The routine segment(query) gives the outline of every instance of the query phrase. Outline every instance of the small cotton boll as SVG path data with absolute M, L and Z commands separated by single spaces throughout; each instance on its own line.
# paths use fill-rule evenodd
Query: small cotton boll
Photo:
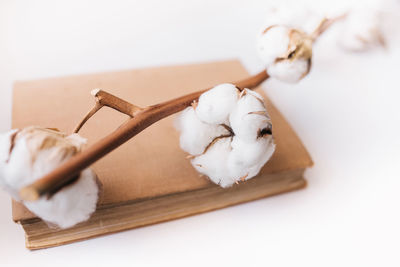
M 203 154 L 191 160 L 193 167 L 199 172 L 209 177 L 210 180 L 216 184 L 220 185 L 222 187 L 227 187 L 232 185 L 235 181 L 229 175 L 229 171 L 227 167 L 227 161 L 229 154 L 231 151 L 231 137 L 225 137 L 227 138 L 222 138 L 217 141 Z
M 350 11 L 341 26 L 342 28 L 339 35 L 339 45 L 343 48 L 347 50 L 354 51 L 364 51 L 376 47 L 380 46 L 385 47 L 385 42 L 381 28 L 381 12 L 377 10 L 370 8 L 360 8 Z
M 243 179 L 247 180 L 257 175 L 262 167 L 271 157 L 275 150 L 275 146 L 272 135 L 267 135 L 260 138 L 253 142 L 246 142 L 235 136 L 232 142 L 232 151 L 229 156 L 227 163 L 230 174 L 237 182 Z
M 309 73 L 311 65 L 311 60 L 302 60 L 290 61 L 284 60 L 275 63 L 268 68 L 268 73 L 270 76 L 282 81 L 289 83 L 295 83 L 299 81 Z
M 30 184 L 53 170 L 79 152 L 86 140 L 76 134 L 69 135 L 48 129 L 33 126 L 9 133 L 0 138 L 0 157 L 8 160 L 0 162 L 0 183 L 5 190 L 9 192 L 14 199 L 19 200 L 18 192 L 21 188 Z M 44 197 L 35 202 L 23 202 L 27 207 L 38 216 L 45 220 L 56 224 L 61 227 L 68 227 L 87 219 L 94 212 L 98 197 L 98 184 L 95 176 L 91 170 L 84 170 L 77 181 L 55 193 L 49 200 Z M 88 179 L 94 180 L 95 183 L 84 181 Z M 5 141 L 4 136 L 9 138 L 9 142 Z M 85 188 L 79 188 L 83 184 Z M 62 212 L 68 212 L 63 215 Z M 3 155 L 5 151 L 7 155 Z
M 187 107 L 179 116 L 177 122 L 177 128 L 181 131 L 180 140 L 180 147 L 185 151 L 192 155 L 198 155 L 203 153 L 208 144 L 217 136 L 229 133 L 226 129 L 220 125 L 210 124 L 202 122 L 198 117 L 193 107 Z
M 209 90 L 201 95 L 199 99 L 198 104 L 195 110 L 198 118 L 204 122 L 212 124 L 220 124 L 225 123 L 228 117 L 230 112 L 234 106 L 236 104 L 239 92 L 235 85 L 231 84 L 221 84 Z
M 66 228 L 71 227 L 80 222 L 88 220 L 91 214 L 95 211 L 99 194 L 99 189 L 95 173 L 91 169 L 86 169 L 81 172 L 80 176 L 77 181 L 70 185 L 64 187 L 49 199 L 43 197 L 36 201 L 30 202 L 24 202 L 25 206 L 31 211 L 45 221 L 56 225 L 62 228 Z
M 311 66 L 312 50 L 312 40 L 310 36 L 300 30 L 286 27 L 286 26 L 275 25 L 265 29 L 259 39 L 259 54 L 265 65 L 267 73 L 272 77 L 285 82 L 296 82 L 298 81 L 308 74 Z
M 242 139 L 246 141 L 254 141 L 258 138 L 261 131 L 271 127 L 270 118 L 263 101 L 263 99 L 260 95 L 253 91 L 246 89 L 244 89 L 242 97 L 238 100 L 237 104 L 230 114 L 229 119 L 230 124 L 235 135 Z

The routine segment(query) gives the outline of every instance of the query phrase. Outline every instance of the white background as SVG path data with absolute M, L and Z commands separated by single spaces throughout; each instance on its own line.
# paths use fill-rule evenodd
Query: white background
M 9 196 L 0 191 L 0 266 L 92 266 L 126 265 L 133 266 L 162 265 L 187 266 L 400 266 L 400 170 L 400 109 L 399 105 L 400 33 L 395 29 L 400 21 L 392 21 L 392 27 L 388 27 L 388 48 L 359 54 L 350 54 L 339 49 L 334 42 L 334 30 L 327 33 L 315 46 L 313 68 L 309 76 L 295 86 L 272 81 L 264 83 L 265 90 L 294 127 L 313 157 L 316 165 L 305 173 L 309 184 L 307 189 L 201 215 L 111 235 L 60 247 L 32 252 L 24 248 L 24 234 L 20 226 L 12 222 Z M 0 131 L 10 129 L 12 81 L 85 73 L 164 65 L 239 58 L 252 74 L 262 68 L 255 49 L 256 36 L 265 18 L 268 1 L 157 0 L 137 1 L 45 1 L 0 0 Z M 324 10 L 342 7 L 346 1 L 309 1 Z

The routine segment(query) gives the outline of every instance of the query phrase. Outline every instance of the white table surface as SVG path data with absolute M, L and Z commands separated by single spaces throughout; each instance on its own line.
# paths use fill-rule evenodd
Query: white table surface
M 267 81 L 264 86 L 267 93 L 288 119 L 312 155 L 316 165 L 305 173 L 309 184 L 306 189 L 205 214 L 111 235 L 60 247 L 32 252 L 24 248 L 24 233 L 20 226 L 12 222 L 10 200 L 6 193 L 0 192 L 0 266 L 99 266 L 161 266 L 399 266 L 400 232 L 400 92 L 399 80 L 400 60 L 399 31 L 392 27 L 387 51 L 378 50 L 362 54 L 350 54 L 338 49 L 333 41 L 333 33 L 328 33 L 315 46 L 312 73 L 297 85 L 288 85 L 275 81 Z M 0 131 L 9 130 L 11 109 L 11 88 L 14 81 L 84 73 L 237 58 L 253 73 L 262 68 L 255 49 L 256 35 L 262 24 L 268 1 L 232 1 L 227 0 L 179 1 L 104 1 L 0 0 Z M 336 7 L 347 1 L 313 1 L 308 2 L 326 9 Z

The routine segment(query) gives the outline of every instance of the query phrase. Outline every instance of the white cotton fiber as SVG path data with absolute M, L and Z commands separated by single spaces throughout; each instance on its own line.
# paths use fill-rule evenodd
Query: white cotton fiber
M 0 186 L 10 193 L 12 196 L 17 195 L 15 191 L 8 185 L 8 183 L 6 175 L 6 167 L 9 161 L 10 157 L 10 150 L 12 146 L 12 136 L 18 131 L 16 130 L 12 130 L 7 132 L 3 133 L 0 134 Z
M 180 143 L 181 147 L 192 155 L 191 163 L 197 171 L 209 177 L 211 181 L 223 187 L 228 187 L 251 178 L 257 175 L 261 168 L 269 159 L 273 153 L 275 148 L 272 135 L 272 125 L 263 100 L 262 96 L 255 92 L 247 89 L 244 89 L 235 100 L 234 104 L 224 110 L 229 112 L 218 120 L 212 118 L 207 118 L 207 121 L 217 121 L 214 123 L 205 123 L 200 120 L 198 113 L 194 111 L 192 106 L 183 111 L 178 120 L 178 128 L 181 132 Z M 218 104 L 227 102 L 212 98 L 224 97 L 228 94 L 216 94 L 206 92 L 207 102 L 210 106 L 210 110 L 218 110 Z M 224 125 L 219 124 L 220 120 L 224 122 Z M 235 88 L 232 84 L 229 88 Z
M 290 29 L 285 26 L 272 26 L 266 29 L 266 32 L 262 33 L 259 37 L 258 44 L 258 49 L 261 60 L 262 59 L 265 66 L 267 68 L 273 64 L 277 58 L 283 56 L 287 52 L 289 45 L 290 39 L 288 33 Z
M 11 130 L 9 131 L 4 133 L 0 133 L 0 165 L 5 163 L 9 158 L 9 154 L 12 140 L 12 135 L 13 135 L 18 131 L 16 130 Z
M 229 170 L 229 174 L 237 181 L 241 179 L 247 180 L 257 175 L 261 168 L 270 158 L 275 150 L 275 145 L 272 136 L 268 136 L 266 137 L 257 139 L 257 140 L 250 142 L 243 141 L 241 138 L 234 137 L 232 144 L 232 151 L 229 155 L 227 165 Z
M 257 139 L 259 130 L 267 127 L 270 123 L 270 119 L 265 107 L 262 96 L 250 90 L 245 89 L 243 96 L 238 100 L 237 104 L 230 114 L 229 118 L 230 124 L 235 135 L 244 140 L 249 141 L 253 141 Z
M 194 168 L 199 172 L 209 177 L 211 181 L 223 187 L 231 186 L 235 181 L 229 177 L 229 172 L 227 166 L 227 161 L 229 154 L 231 151 L 231 136 L 226 138 L 221 138 L 210 147 L 207 152 L 201 155 L 194 158 L 191 162 Z
M 178 123 L 177 128 L 181 131 L 180 140 L 180 145 L 182 149 L 192 155 L 198 155 L 204 152 L 207 145 L 217 136 L 229 133 L 226 129 L 220 125 L 216 124 L 210 124 L 202 122 L 198 117 L 192 105 L 184 110 L 181 114 L 178 119 Z
M 290 83 L 295 83 L 301 80 L 309 71 L 310 67 L 310 63 L 308 60 L 304 60 L 300 59 L 301 60 L 296 60 L 292 61 L 284 60 L 276 63 L 272 65 L 268 68 L 268 74 L 277 79 L 283 81 Z
M 18 194 L 21 188 L 30 184 L 39 179 L 59 166 L 80 151 L 86 142 L 85 139 L 76 134 L 70 135 L 39 127 L 28 127 L 18 131 L 11 131 L 5 134 L 1 135 L 0 140 L 0 179 L 2 187 L 16 200 L 20 200 Z M 85 169 L 76 181 L 57 192 L 49 199 L 45 196 L 36 201 L 22 203 L 31 211 L 44 220 L 52 223 L 62 228 L 69 227 L 87 219 L 95 210 L 99 194 L 99 187 L 96 175 L 89 169 Z M 2 160 L 6 157 L 6 161 Z
M 99 190 L 95 173 L 90 169 L 86 169 L 81 172 L 79 179 L 71 185 L 66 186 L 49 199 L 45 198 L 40 198 L 39 200 L 32 202 L 24 202 L 25 206 L 31 211 L 47 222 L 54 224 L 61 228 L 66 228 L 71 227 L 80 222 L 88 220 L 91 214 L 95 211 L 99 194 Z
M 311 67 L 312 47 L 312 41 L 310 36 L 299 30 L 280 25 L 272 25 L 264 30 L 259 38 L 258 45 L 258 49 L 260 57 L 263 61 L 267 72 L 271 77 L 282 81 L 292 83 L 297 82 L 307 75 Z
M 195 110 L 198 118 L 204 122 L 214 124 L 220 124 L 225 123 L 232 109 L 236 103 L 238 97 L 239 91 L 234 84 L 221 84 L 209 90 L 201 95 L 199 99 L 198 104 Z
M 82 137 L 78 134 L 77 133 L 73 133 L 65 137 L 65 138 L 71 145 L 76 147 L 80 150 L 87 142 L 87 139 Z

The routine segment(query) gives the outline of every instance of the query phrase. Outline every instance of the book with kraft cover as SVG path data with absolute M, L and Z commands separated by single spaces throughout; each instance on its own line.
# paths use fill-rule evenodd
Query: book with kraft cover
M 266 197 L 302 188 L 306 185 L 303 175 L 305 169 L 312 165 L 312 160 L 294 131 L 270 101 L 266 99 L 268 109 L 273 123 L 276 148 L 274 155 L 257 176 L 247 181 L 225 189 L 213 184 L 204 176 L 200 176 L 191 165 L 186 153 L 179 148 L 179 134 L 174 127 L 175 116 L 171 116 L 154 124 L 97 162 L 92 167 L 103 184 L 103 194 L 96 211 L 89 220 L 67 229 L 58 229 L 50 228 L 20 203 L 12 201 L 13 220 L 21 224 L 26 233 L 26 246 L 30 249 L 38 249 L 61 245 L 98 236 L 188 216 Z M 13 128 L 20 128 L 31 125 L 56 128 L 64 132 L 72 132 L 75 125 L 91 107 L 94 101 L 89 92 L 95 88 L 100 88 L 140 106 L 146 106 L 167 100 L 221 83 L 238 81 L 249 75 L 238 60 L 178 66 L 162 67 L 55 78 L 15 83 L 13 94 Z M 88 121 L 79 133 L 87 139 L 90 145 L 115 129 L 126 120 L 127 116 L 106 107 Z

